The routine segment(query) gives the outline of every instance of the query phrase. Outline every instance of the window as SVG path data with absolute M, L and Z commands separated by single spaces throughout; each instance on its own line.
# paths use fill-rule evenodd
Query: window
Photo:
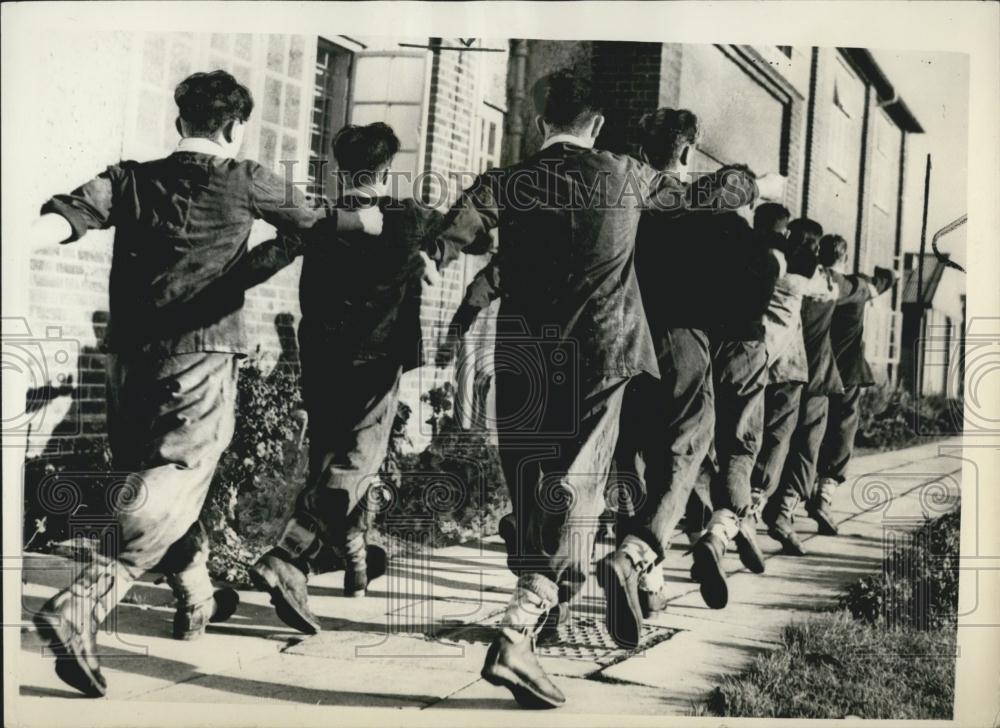
M 503 117 L 502 112 L 484 102 L 480 109 L 479 139 L 476 157 L 477 161 L 478 172 L 482 172 L 490 168 L 499 166 L 500 146 L 500 138 Z
M 828 166 L 840 179 L 846 182 L 855 177 L 860 159 L 860 143 L 862 108 L 864 101 L 864 89 L 862 84 L 847 68 L 839 57 L 835 64 L 832 94 L 832 108 L 829 113 Z
M 353 58 L 351 52 L 323 38 L 319 38 L 315 67 L 315 80 L 310 132 L 310 162 L 308 170 L 309 195 L 322 195 L 329 191 L 324 189 L 323 181 L 327 179 L 335 164 L 331 150 L 333 137 L 347 122 L 350 87 L 350 74 Z

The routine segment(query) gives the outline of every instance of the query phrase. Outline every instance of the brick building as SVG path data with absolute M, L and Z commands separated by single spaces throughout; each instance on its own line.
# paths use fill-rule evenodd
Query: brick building
M 588 69 L 610 103 L 599 146 L 616 151 L 635 152 L 637 121 L 642 114 L 662 106 L 689 108 L 703 120 L 704 134 L 691 169 L 704 171 L 725 163 L 746 163 L 759 174 L 774 173 L 784 178 L 780 201 L 796 215 L 806 215 L 819 221 L 827 231 L 842 234 L 851 244 L 849 268 L 868 273 L 875 265 L 901 270 L 902 198 L 906 135 L 923 130 L 868 51 L 855 49 L 728 45 L 692 45 L 599 41 L 585 42 L 514 40 L 511 49 L 511 114 L 505 144 L 505 161 L 533 152 L 539 142 L 530 101 L 524 100 L 536 78 L 567 64 Z M 868 308 L 866 328 L 867 353 L 878 378 L 896 381 L 900 355 L 900 299 L 896 291 Z
M 167 154 L 177 141 L 172 91 L 177 82 L 195 69 L 225 68 L 250 87 L 257 102 L 243 152 L 316 193 L 332 165 L 322 168 L 333 134 L 344 124 L 386 120 L 403 142 L 394 170 L 409 176 L 395 191 L 445 207 L 475 172 L 531 154 L 540 144 L 530 97 L 531 84 L 545 73 L 567 65 L 588 69 L 612 101 L 599 145 L 618 151 L 634 150 L 637 117 L 660 106 L 685 106 L 702 117 L 706 131 L 692 167 L 706 170 L 727 162 L 747 162 L 758 174 L 775 173 L 785 180 L 779 199 L 795 213 L 809 215 L 853 242 L 850 265 L 865 272 L 877 265 L 899 268 L 905 136 L 922 130 L 868 51 L 798 47 L 439 38 L 350 38 L 336 34 L 294 35 L 163 33 L 70 34 L 38 63 L 38 79 L 60 78 L 60 84 L 38 84 L 38 118 L 59 154 L 41 151 L 41 174 L 27 182 L 37 200 L 73 186 L 116 159 L 149 159 Z M 77 244 L 31 252 L 27 322 L 32 334 L 66 342 L 70 356 L 45 355 L 45 371 L 34 379 L 47 394 L 36 398 L 39 413 L 30 420 L 37 450 L 59 426 L 68 434 L 104 432 L 102 337 L 106 319 L 111 234 L 96 232 Z M 295 359 L 298 263 L 248 294 L 247 311 L 251 334 L 264 360 Z M 869 308 L 867 351 L 878 376 L 893 382 L 898 374 L 901 299 L 895 293 Z M 419 394 L 458 376 L 458 387 L 470 392 L 477 374 L 492 369 L 490 352 L 479 346 L 476 367 L 448 372 L 429 366 L 406 375 L 401 398 L 416 410 L 409 435 L 418 449 L 429 438 Z M 447 270 L 444 285 L 424 298 L 421 314 L 429 344 L 447 323 L 466 285 L 486 259 L 467 256 Z M 492 321 L 484 315 L 470 337 L 475 340 L 489 339 Z M 465 422 L 488 417 L 487 411 L 458 412 Z M 252 244 L 270 235 L 262 223 L 250 239 Z
M 282 173 L 312 194 L 318 191 L 334 164 L 324 165 L 334 133 L 345 124 L 387 120 L 401 139 L 402 149 L 395 162 L 398 195 L 418 194 L 441 208 L 449 204 L 463 178 L 498 162 L 505 113 L 506 41 L 450 38 L 350 38 L 339 35 L 198 34 L 192 33 L 111 33 L 67 36 L 38 68 L 38 79 L 59 79 L 59 84 L 39 83 L 38 116 L 49 137 L 69 152 L 43 158 L 33 195 L 39 202 L 52 193 L 72 188 L 117 159 L 147 160 L 167 155 L 178 141 L 173 91 L 178 81 L 196 70 L 224 68 L 252 90 L 256 103 L 242 153 Z M 31 452 L 67 443 L 49 437 L 55 430 L 67 435 L 104 433 L 104 357 L 100 345 L 107 322 L 107 282 L 111 256 L 111 232 L 94 232 L 78 244 L 31 251 L 27 325 L 31 335 L 66 344 L 45 344 L 43 348 L 65 350 L 69 356 L 45 353 L 30 396 L 40 409 L 31 420 Z M 247 294 L 249 333 L 266 365 L 283 358 L 295 363 L 295 332 L 299 315 L 297 287 L 301 261 Z M 446 323 L 468 280 L 485 261 L 469 257 L 446 270 L 445 285 L 424 299 L 421 315 L 431 341 L 436 327 Z M 442 377 L 422 371 L 409 374 L 402 383 L 403 399 L 417 407 L 420 393 Z M 251 236 L 251 245 L 270 237 L 270 226 L 259 222 Z

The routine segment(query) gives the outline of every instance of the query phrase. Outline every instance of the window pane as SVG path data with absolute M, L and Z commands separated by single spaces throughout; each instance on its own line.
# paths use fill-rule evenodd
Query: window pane
M 285 84 L 285 93 L 284 126 L 295 129 L 299 127 L 300 97 L 300 90 L 298 86 L 293 84 Z
M 281 82 L 269 76 L 265 82 L 264 104 L 262 114 L 263 120 L 274 123 L 278 123 L 280 118 L 279 111 L 282 86 Z
M 267 67 L 271 70 L 283 73 L 285 68 L 285 47 L 286 45 L 285 36 L 279 35 L 269 35 L 267 58 Z

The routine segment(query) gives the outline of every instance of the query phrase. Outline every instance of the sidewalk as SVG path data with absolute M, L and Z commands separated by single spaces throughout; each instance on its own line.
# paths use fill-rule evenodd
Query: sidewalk
M 113 618 L 118 623 L 98 638 L 111 701 L 244 703 L 271 702 L 445 710 L 450 709 L 518 710 L 509 693 L 479 678 L 493 623 L 505 605 L 515 578 L 506 569 L 503 544 L 495 537 L 478 544 L 439 549 L 394 560 L 388 575 L 374 582 L 366 599 L 342 599 L 342 573 L 317 576 L 310 581 L 311 604 L 323 623 L 324 633 L 308 638 L 287 628 L 276 618 L 265 593 L 241 592 L 241 608 L 229 623 L 213 626 L 200 642 L 186 643 L 168 638 L 173 611 L 169 588 L 145 580 L 136 586 Z M 604 596 L 592 577 L 574 606 L 573 619 L 559 643 L 540 647 L 544 666 L 569 699 L 560 712 L 577 713 L 685 715 L 709 693 L 723 675 L 741 672 L 756 655 L 775 646 L 782 626 L 835 603 L 846 582 L 879 569 L 888 527 L 910 527 L 925 514 L 938 515 L 957 506 L 961 473 L 960 438 L 897 451 L 856 458 L 848 481 L 838 490 L 834 508 L 841 523 L 839 538 L 817 536 L 813 522 L 804 516 L 796 520 L 810 554 L 802 559 L 777 555 L 778 545 L 761 532 L 758 539 L 767 556 L 767 573 L 757 577 L 743 570 L 735 554 L 726 555 L 730 578 L 730 604 L 724 611 L 708 610 L 688 575 L 687 539 L 680 535 L 665 562 L 665 577 L 672 595 L 668 610 L 647 624 L 642 648 L 632 653 L 617 649 L 603 629 Z M 83 699 L 58 681 L 34 631 L 23 626 L 19 663 L 21 696 L 58 700 Z M 70 575 L 69 562 L 56 556 L 29 556 L 23 573 L 25 621 Z M 611 546 L 600 542 L 598 557 Z

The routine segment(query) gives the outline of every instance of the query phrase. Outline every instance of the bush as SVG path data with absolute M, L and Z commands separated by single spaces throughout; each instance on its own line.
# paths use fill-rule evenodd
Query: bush
M 870 623 L 879 623 L 892 628 L 939 629 L 954 628 L 957 623 L 958 597 L 958 568 L 960 511 L 954 511 L 925 524 L 907 536 L 908 544 L 895 550 L 884 559 L 882 572 L 862 578 L 850 585 L 839 603 L 856 618 Z
M 239 381 L 236 426 L 232 443 L 220 460 L 201 516 L 213 541 L 209 567 L 214 577 L 235 583 L 248 583 L 246 568 L 264 550 L 276 541 L 306 479 L 307 443 L 304 431 L 305 421 L 297 371 L 287 366 L 277 366 L 269 373 L 264 371 L 256 360 L 248 359 L 241 368 Z
M 384 485 L 391 491 L 385 497 L 387 506 L 376 518 L 376 526 L 391 537 L 416 539 L 423 544 L 437 546 L 458 543 L 495 534 L 499 519 L 511 509 L 496 447 L 489 441 L 488 432 L 463 430 L 451 415 L 454 390 L 450 382 L 422 396 L 432 409 L 431 423 L 434 434 L 428 448 L 419 454 L 403 455 L 400 448 L 406 423 L 411 415 L 410 409 L 401 403 L 383 472 Z
M 744 674 L 725 679 L 698 711 L 724 716 L 796 718 L 951 719 L 953 709 L 958 597 L 959 511 L 955 511 L 928 522 L 908 535 L 908 543 L 886 556 L 881 574 L 863 578 L 850 586 L 840 601 L 841 610 L 787 626 L 782 632 L 781 647 L 758 657 Z
M 44 550 L 73 537 L 71 521 L 74 517 L 86 518 L 92 515 L 99 517 L 107 512 L 107 500 L 110 486 L 111 454 L 106 437 L 68 439 L 57 442 L 62 449 L 54 449 L 35 457 L 27 458 L 24 464 L 24 548 Z
M 916 398 L 903 389 L 878 385 L 866 389 L 863 393 L 860 404 L 860 420 L 855 442 L 857 447 L 876 450 L 897 449 L 914 444 L 927 436 L 946 436 L 962 433 L 962 401 L 935 395 Z

